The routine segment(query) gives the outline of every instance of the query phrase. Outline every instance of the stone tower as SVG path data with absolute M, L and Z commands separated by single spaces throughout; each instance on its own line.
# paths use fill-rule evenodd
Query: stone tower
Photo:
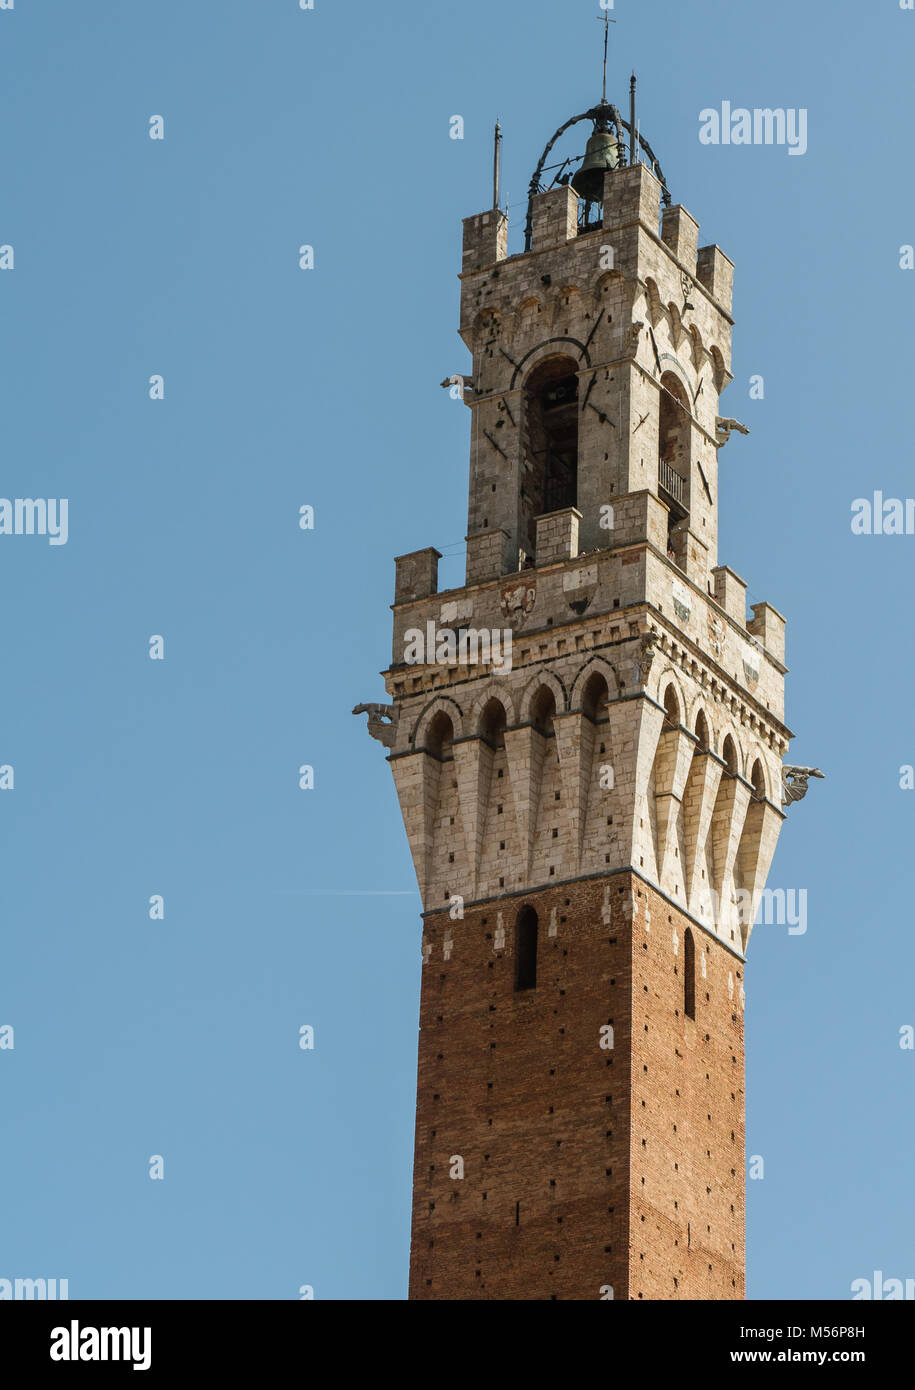
M 785 620 L 766 602 L 746 614 L 746 584 L 717 558 L 718 452 L 738 422 L 720 417 L 719 396 L 730 381 L 732 263 L 715 244 L 699 248 L 695 219 L 670 201 L 657 160 L 612 105 L 587 111 L 606 154 L 590 204 L 565 184 L 541 191 L 535 174 L 524 253 L 507 256 L 507 217 L 494 209 L 464 221 L 460 333 L 473 358 L 471 375 L 457 386 L 472 413 L 466 584 L 437 592 L 437 551 L 428 548 L 397 558 L 392 663 L 384 677 L 393 704 L 367 706 L 370 732 L 387 746 L 424 905 L 410 1298 L 415 1299 L 738 1299 L 744 1297 L 744 964 L 749 932 L 783 819 L 782 762 L 791 736 L 783 721 Z

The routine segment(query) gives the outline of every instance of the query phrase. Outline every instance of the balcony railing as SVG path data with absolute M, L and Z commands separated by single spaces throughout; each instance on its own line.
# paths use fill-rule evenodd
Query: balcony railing
M 685 505 L 686 481 L 666 462 L 659 459 L 658 470 L 658 481 L 660 486 L 681 505 Z

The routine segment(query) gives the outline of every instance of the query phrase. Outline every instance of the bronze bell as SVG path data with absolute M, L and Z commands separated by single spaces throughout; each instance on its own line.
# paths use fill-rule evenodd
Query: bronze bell
M 587 143 L 585 155 L 578 171 L 571 181 L 571 186 L 581 199 L 591 202 L 603 202 L 603 180 L 605 171 L 615 169 L 619 163 L 619 149 L 617 141 L 610 130 L 596 127 Z

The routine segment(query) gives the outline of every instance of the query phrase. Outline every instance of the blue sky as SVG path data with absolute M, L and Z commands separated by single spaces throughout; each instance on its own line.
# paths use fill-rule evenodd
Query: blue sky
M 0 763 L 15 766 L 15 790 L 0 794 L 0 1024 L 15 1025 L 15 1051 L 0 1051 L 2 1277 L 69 1277 L 72 1297 L 293 1298 L 309 1283 L 319 1298 L 402 1299 L 406 1293 L 419 973 L 420 904 L 388 766 L 351 706 L 384 697 L 395 555 L 435 544 L 444 588 L 461 582 L 469 416 L 437 383 L 469 362 L 456 333 L 461 220 L 489 203 L 491 123 L 500 116 L 515 250 L 529 177 L 552 130 L 600 96 L 598 4 L 326 0 L 197 0 L 126 6 L 113 0 L 18 0 L 0 15 L 0 243 L 15 247 L 15 270 L 0 273 L 0 389 L 4 496 L 70 498 L 70 538 L 0 537 L 3 678 Z M 899 1027 L 915 1023 L 913 916 L 908 880 L 915 793 L 899 789 L 899 766 L 915 762 L 911 589 L 915 537 L 851 535 L 852 499 L 912 492 L 911 385 L 913 273 L 899 269 L 899 246 L 915 241 L 911 159 L 915 15 L 897 5 L 629 1 L 614 8 L 608 95 L 622 106 L 637 68 L 640 121 L 674 193 L 736 263 L 734 378 L 723 405 L 753 430 L 722 452 L 720 557 L 787 616 L 792 759 L 828 773 L 788 815 L 769 885 L 808 890 L 806 935 L 763 925 L 753 934 L 747 979 L 748 1153 L 765 1157 L 765 1179 L 748 1183 L 748 1296 L 847 1299 L 856 1277 L 915 1275 L 913 1053 L 899 1049 Z M 808 109 L 809 150 L 700 145 L 698 112 L 721 104 Z M 315 246 L 315 270 L 298 269 L 299 245 Z M 301 505 L 315 506 L 315 531 L 298 530 Z M 303 763 L 315 765 L 315 790 L 297 789 Z M 151 635 L 165 637 L 165 661 L 148 660 Z M 164 895 L 165 920 L 148 919 L 150 895 Z M 765 400 L 749 399 L 750 375 L 765 376 Z M 298 1049 L 303 1024 L 315 1027 L 315 1051 Z M 150 116 L 164 117 L 165 140 L 148 139 Z M 164 376 L 165 399 L 148 399 L 151 375 Z M 465 140 L 449 139 L 451 115 L 464 116 Z M 147 1175 L 154 1154 L 164 1156 L 164 1182 Z

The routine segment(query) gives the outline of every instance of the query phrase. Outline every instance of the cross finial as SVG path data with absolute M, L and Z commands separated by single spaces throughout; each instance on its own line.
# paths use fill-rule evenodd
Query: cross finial
M 616 19 L 610 19 L 609 12 L 610 5 L 603 7 L 603 15 L 598 17 L 600 22 L 604 24 L 605 32 L 604 37 L 603 70 L 602 104 L 606 105 L 607 73 L 608 41 L 609 39 L 609 23 L 616 23 Z

